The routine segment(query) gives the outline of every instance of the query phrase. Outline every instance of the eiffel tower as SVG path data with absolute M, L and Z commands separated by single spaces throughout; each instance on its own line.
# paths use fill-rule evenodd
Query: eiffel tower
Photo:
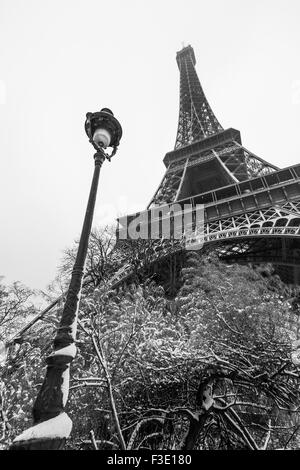
M 193 208 L 198 204 L 204 204 L 204 249 L 213 248 L 218 254 L 220 258 L 229 262 L 252 263 L 260 263 L 271 262 L 282 279 L 287 283 L 298 284 L 300 279 L 300 164 L 281 169 L 267 162 L 244 147 L 238 130 L 231 128 L 224 130 L 211 109 L 198 78 L 195 67 L 196 61 L 193 48 L 189 45 L 178 52 L 176 58 L 180 74 L 180 103 L 178 127 L 174 150 L 167 153 L 163 159 L 166 169 L 165 174 L 147 208 L 148 210 L 168 204 L 191 204 Z M 130 274 L 130 266 L 126 265 L 111 279 L 111 285 L 115 286 Z

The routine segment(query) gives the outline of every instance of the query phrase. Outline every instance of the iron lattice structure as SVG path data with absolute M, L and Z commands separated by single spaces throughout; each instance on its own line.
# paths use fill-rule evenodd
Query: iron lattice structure
M 196 61 L 194 52 L 191 46 L 187 46 L 177 53 L 177 62 L 180 73 L 180 101 L 179 120 L 175 148 L 176 149 L 224 130 L 223 129 L 214 114 L 207 100 L 200 83 L 195 68 Z
M 201 143 L 194 145 L 195 148 L 190 155 L 175 159 L 171 158 L 164 176 L 148 207 L 149 208 L 168 203 L 173 203 L 179 200 L 182 193 L 184 182 L 192 167 L 200 166 L 203 163 L 211 161 L 213 165 L 217 164 L 225 182 L 238 182 L 247 180 L 254 177 L 266 175 L 278 170 L 278 168 L 258 157 L 244 147 L 238 142 L 234 140 L 235 135 L 231 141 L 226 141 L 228 130 L 222 133 L 225 140 L 210 148 L 205 148 L 201 149 Z M 168 154 L 172 157 L 175 152 Z M 188 187 L 184 193 L 188 194 Z M 198 152 L 196 147 L 199 147 Z
M 158 208 L 175 203 L 183 207 L 189 203 L 193 209 L 199 204 L 204 204 L 204 225 L 200 227 L 193 225 L 190 229 L 184 247 L 176 245 L 175 251 L 186 248 L 188 244 L 196 246 L 197 236 L 204 244 L 204 248 L 213 247 L 218 252 L 220 257 L 229 261 L 250 262 L 256 263 L 272 262 L 285 281 L 298 284 L 300 280 L 300 165 L 295 165 L 284 169 L 280 169 L 251 152 L 242 145 L 240 132 L 232 128 L 224 130 L 211 110 L 200 83 L 195 68 L 195 56 L 192 47 L 188 46 L 177 53 L 177 62 L 180 72 L 180 102 L 179 121 L 175 149 L 164 156 L 166 171 L 147 209 Z M 154 260 L 167 255 L 169 248 L 163 248 L 163 244 L 158 240 L 153 255 Z M 125 265 L 112 280 L 112 284 L 121 282 L 121 278 L 130 276 L 130 265 Z

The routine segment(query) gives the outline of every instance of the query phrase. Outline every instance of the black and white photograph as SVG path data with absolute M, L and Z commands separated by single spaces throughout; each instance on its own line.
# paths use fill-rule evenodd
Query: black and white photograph
M 142 469 L 160 465 L 197 467 L 204 454 L 238 455 L 237 451 L 266 451 L 300 451 L 300 52 L 300 0 L 30 0 L 0 0 L 0 451 L 42 451 L 100 451 L 98 465 L 105 469 L 117 466 Z

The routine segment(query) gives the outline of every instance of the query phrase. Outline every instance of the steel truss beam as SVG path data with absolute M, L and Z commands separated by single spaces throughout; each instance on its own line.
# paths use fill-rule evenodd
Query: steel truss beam
M 157 191 L 151 201 L 147 208 L 164 204 L 168 204 L 177 201 L 180 194 L 179 190 L 182 186 L 186 175 L 186 169 L 198 166 L 209 161 L 217 160 L 225 169 L 231 178 L 232 182 L 242 182 L 256 177 L 263 176 L 276 172 L 278 168 L 266 162 L 258 157 L 236 142 L 232 142 L 234 143 L 221 145 L 198 154 L 183 158 L 170 164 Z

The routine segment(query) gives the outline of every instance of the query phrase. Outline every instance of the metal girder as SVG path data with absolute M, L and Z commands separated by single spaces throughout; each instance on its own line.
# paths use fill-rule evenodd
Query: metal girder
M 288 236 L 300 236 L 300 212 L 296 206 L 300 207 L 300 201 L 293 203 L 293 207 L 291 203 L 286 203 L 282 206 L 278 205 L 255 211 L 250 212 L 246 212 L 242 214 L 229 217 L 206 223 L 204 239 L 207 242 L 219 239 L 230 238 L 265 236 L 279 235 Z M 288 211 L 287 206 L 294 209 Z
M 147 208 L 154 206 L 159 206 L 165 204 L 169 204 L 175 201 L 178 190 L 181 184 L 184 173 L 184 165 L 179 168 L 172 171 L 167 171 L 158 189 L 153 198 Z
M 174 202 L 178 199 L 179 193 L 178 189 L 182 186 L 187 168 L 198 167 L 201 172 L 201 165 L 214 160 L 219 162 L 220 168 L 224 168 L 233 182 L 239 183 L 250 179 L 267 175 L 277 172 L 278 168 L 264 161 L 237 143 L 233 141 L 232 142 L 217 146 L 199 153 L 188 156 L 175 161 L 170 164 L 160 185 L 148 207 L 160 205 Z
M 251 152 L 237 142 L 233 141 L 231 145 L 222 146 L 214 149 L 214 151 L 224 164 L 232 175 L 239 181 L 243 181 L 248 179 L 266 175 L 278 170 L 278 168 L 273 165 L 268 163 Z

